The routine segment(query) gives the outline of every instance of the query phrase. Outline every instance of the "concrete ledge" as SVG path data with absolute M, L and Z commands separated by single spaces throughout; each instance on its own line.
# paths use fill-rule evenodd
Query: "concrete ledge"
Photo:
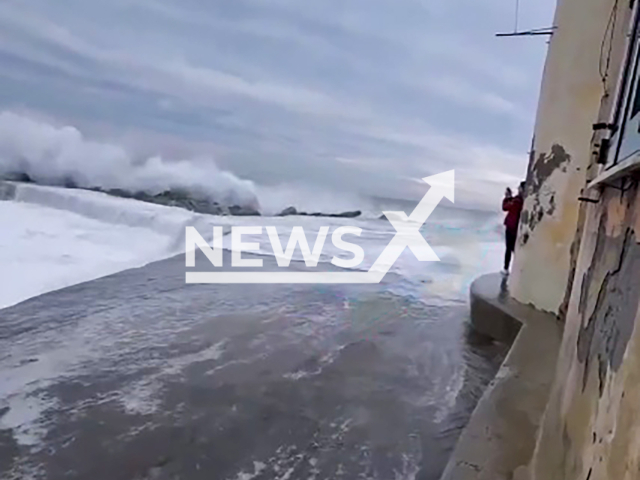
M 509 295 L 505 279 L 496 273 L 478 278 L 471 287 L 472 325 L 481 333 L 501 341 L 516 337 L 511 350 L 496 376 L 483 395 L 463 432 L 442 476 L 442 480 L 514 480 L 526 479 L 526 468 L 533 454 L 537 429 L 540 424 L 555 374 L 556 362 L 562 335 L 562 326 L 554 316 L 516 302 Z
M 497 274 L 488 274 L 480 277 L 473 282 L 470 288 L 471 323 L 474 329 L 478 332 L 500 342 L 507 343 L 513 343 L 523 324 L 523 321 L 517 311 L 519 304 L 509 296 L 507 284 L 507 277 Z

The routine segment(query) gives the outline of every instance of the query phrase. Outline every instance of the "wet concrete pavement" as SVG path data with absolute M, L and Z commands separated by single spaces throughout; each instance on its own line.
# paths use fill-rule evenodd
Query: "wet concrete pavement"
M 445 304 L 392 292 L 393 277 L 378 285 L 185 285 L 183 256 L 177 257 L 48 294 L 0 311 L 0 477 L 62 479 L 283 479 L 437 479 L 475 404 L 504 357 L 504 347 L 477 341 L 465 328 L 469 308 L 465 302 Z

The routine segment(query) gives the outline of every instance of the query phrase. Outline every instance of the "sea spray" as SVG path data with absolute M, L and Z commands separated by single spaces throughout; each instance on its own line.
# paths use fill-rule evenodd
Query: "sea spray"
M 141 191 L 156 194 L 173 189 L 184 189 L 227 205 L 239 205 L 257 208 L 258 202 L 253 182 L 241 179 L 229 172 L 219 169 L 213 159 L 204 157 L 189 159 L 168 160 L 159 156 L 138 159 L 122 147 L 114 144 L 87 139 L 78 129 L 72 126 L 56 126 L 8 111 L 0 112 L 0 176 L 17 174 L 41 184 L 75 186 L 86 188 L 125 189 L 132 192 Z

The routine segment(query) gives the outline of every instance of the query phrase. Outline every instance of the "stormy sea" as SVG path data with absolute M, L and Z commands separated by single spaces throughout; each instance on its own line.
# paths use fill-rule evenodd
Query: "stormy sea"
M 468 286 L 476 276 L 499 268 L 502 243 L 499 212 L 462 209 L 444 199 L 420 230 L 441 261 L 420 263 L 407 248 L 379 285 L 276 284 L 185 284 L 185 226 L 208 232 L 214 226 L 275 226 L 284 246 L 295 226 L 303 227 L 311 244 L 321 228 L 360 227 L 361 235 L 351 240 L 365 251 L 364 261 L 354 269 L 366 270 L 397 233 L 382 211 L 413 212 L 416 201 L 363 197 L 293 188 L 260 187 L 204 162 L 133 161 L 123 151 L 87 141 L 76 131 L 39 124 L 20 118 L 0 119 L 31 135 L 29 142 L 0 143 L 0 226 L 0 478 L 293 480 L 298 479 L 438 479 L 461 431 L 504 357 L 506 347 L 480 338 L 468 329 Z M 316 268 L 306 265 L 298 248 L 289 267 L 279 266 L 265 229 L 244 239 L 258 247 L 242 258 L 262 258 L 265 271 L 339 271 L 329 260 L 342 254 L 331 242 L 325 243 Z M 222 269 L 230 269 L 231 246 L 226 246 Z M 214 268 L 199 252 L 197 267 Z

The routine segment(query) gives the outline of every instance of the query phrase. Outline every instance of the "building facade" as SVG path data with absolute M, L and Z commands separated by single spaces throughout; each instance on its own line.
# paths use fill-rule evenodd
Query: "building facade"
M 530 478 L 538 480 L 620 480 L 640 478 L 640 187 L 640 53 L 638 37 L 638 0 L 559 0 L 543 81 L 528 177 L 528 185 L 514 272 L 509 284 L 516 299 L 557 315 L 564 321 L 564 333 L 554 381 L 528 471 Z
M 573 278 L 577 246 L 574 242 L 579 221 L 580 204 L 578 199 L 585 184 L 589 168 L 592 162 L 592 126 L 602 108 L 602 101 L 609 87 L 603 77 L 610 77 L 617 66 L 611 55 L 608 62 L 602 56 L 603 39 L 608 54 L 612 5 L 629 0 L 559 0 L 554 21 L 555 30 L 550 42 L 544 72 L 527 176 L 527 189 L 518 242 L 518 252 L 515 258 L 510 286 L 513 296 L 523 303 L 535 305 L 539 309 L 556 314 L 564 313 Z M 619 27 L 622 21 L 618 16 L 616 23 Z

